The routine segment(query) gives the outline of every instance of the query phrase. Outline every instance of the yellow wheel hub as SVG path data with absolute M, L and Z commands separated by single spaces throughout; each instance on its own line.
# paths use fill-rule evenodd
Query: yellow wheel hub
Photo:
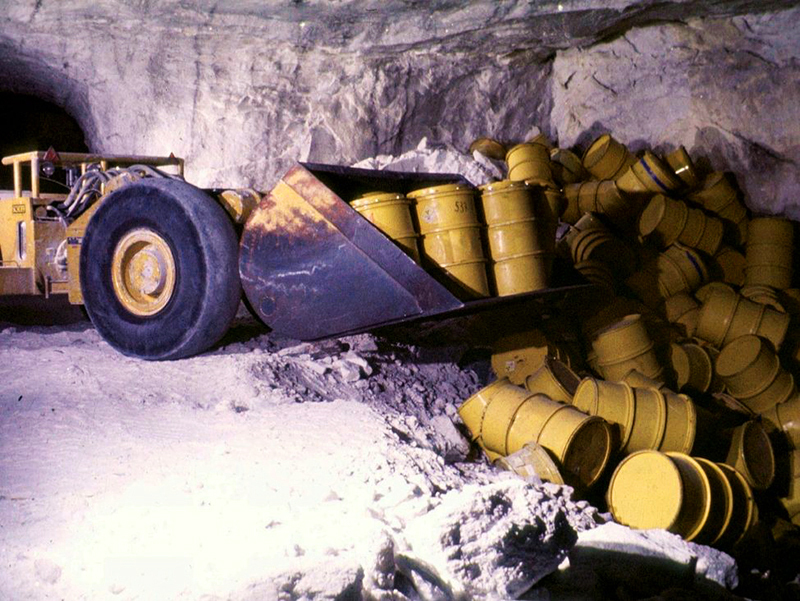
M 162 310 L 170 300 L 175 289 L 176 271 L 175 261 L 169 246 L 163 238 L 151 230 L 141 227 L 126 234 L 118 243 L 114 251 L 112 263 L 112 280 L 115 293 L 118 299 L 127 310 L 134 314 L 142 316 L 151 316 Z

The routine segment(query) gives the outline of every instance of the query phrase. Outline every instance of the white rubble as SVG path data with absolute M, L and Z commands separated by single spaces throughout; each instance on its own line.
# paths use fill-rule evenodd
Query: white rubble
M 0 326 L 0 363 L 3 367 L 0 408 L 0 543 L 5 567 L 0 572 L 1 599 L 65 598 L 70 599 L 276 599 L 333 598 L 349 594 L 398 599 L 434 591 L 419 566 L 428 566 L 455 590 L 469 590 L 476 598 L 536 579 L 555 567 L 574 541 L 578 524 L 591 524 L 592 508 L 570 501 L 568 489 L 536 487 L 510 477 L 500 479 L 485 463 L 462 463 L 469 449 L 447 412 L 481 385 L 471 371 L 458 369 L 446 349 L 420 357 L 418 350 L 365 335 L 317 344 L 300 344 L 257 333 L 246 323 L 233 328 L 228 343 L 208 354 L 176 362 L 151 363 L 124 357 L 103 342 L 87 322 L 57 327 Z M 462 521 L 463 563 L 448 561 L 448 539 L 456 522 Z M 359 369 L 355 382 L 332 366 L 348 364 Z M 488 510 L 495 501 L 510 510 L 503 518 Z M 487 566 L 478 579 L 469 571 L 467 563 Z M 523 566 L 526 558 L 538 559 L 533 568 Z M 489 571 L 504 561 L 507 568 Z M 513 537 L 498 545 L 505 533 Z

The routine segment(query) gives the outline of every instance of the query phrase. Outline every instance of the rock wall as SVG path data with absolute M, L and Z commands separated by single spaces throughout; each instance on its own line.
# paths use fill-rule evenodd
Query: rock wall
M 735 169 L 754 209 L 797 211 L 800 125 L 796 117 L 800 88 L 800 12 L 791 1 L 613 0 L 511 1 L 507 2 L 439 0 L 423 3 L 389 0 L 226 2 L 170 0 L 21 0 L 7 5 L 0 20 L 0 89 L 36 95 L 66 108 L 83 127 L 90 147 L 95 151 L 182 155 L 188 160 L 187 177 L 196 184 L 269 187 L 295 159 L 348 164 L 376 154 L 398 154 L 416 146 L 422 137 L 465 150 L 474 137 L 487 134 L 511 141 L 523 140 L 535 125 L 567 145 L 584 143 L 590 134 L 608 129 L 633 147 L 685 145 L 692 152 L 704 154 L 716 169 Z

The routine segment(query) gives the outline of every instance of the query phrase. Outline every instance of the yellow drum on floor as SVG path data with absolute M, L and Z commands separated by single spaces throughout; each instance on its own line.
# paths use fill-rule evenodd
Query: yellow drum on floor
M 657 451 L 641 451 L 624 458 L 612 476 L 607 495 L 608 506 L 617 522 L 634 528 L 643 529 L 661 528 L 677 534 L 688 540 L 692 540 L 703 531 L 711 512 L 711 501 L 712 491 L 708 476 L 698 462 L 687 455 L 676 453 L 665 454 Z
M 570 403 L 581 380 L 567 365 L 552 357 L 546 356 L 542 365 L 536 372 L 526 378 L 525 387 L 531 392 L 545 395 L 556 401 Z
M 666 161 L 669 166 L 682 181 L 687 189 L 692 190 L 696 188 L 700 183 L 696 169 L 690 156 L 683 146 L 679 146 L 676 150 L 664 156 Z
M 775 476 L 775 460 L 772 446 L 768 434 L 762 425 L 756 421 L 749 421 L 734 429 L 731 442 L 725 463 L 733 467 L 744 476 L 751 488 L 759 490 L 766 490 L 772 483 Z
M 582 158 L 583 166 L 596 178 L 602 180 L 611 180 L 620 177 L 637 158 L 622 144 L 607 133 L 597 138 L 587 149 Z

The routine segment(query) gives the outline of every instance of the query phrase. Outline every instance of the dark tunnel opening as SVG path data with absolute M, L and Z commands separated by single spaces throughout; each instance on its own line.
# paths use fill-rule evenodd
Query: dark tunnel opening
M 0 156 L 4 157 L 14 154 L 35 150 L 46 150 L 52 146 L 58 151 L 81 152 L 88 152 L 84 133 L 74 118 L 61 107 L 33 96 L 0 91 L 0 114 L 5 116 L 0 122 Z M 0 171 L 0 189 L 13 189 L 13 175 L 10 167 L 3 167 Z

